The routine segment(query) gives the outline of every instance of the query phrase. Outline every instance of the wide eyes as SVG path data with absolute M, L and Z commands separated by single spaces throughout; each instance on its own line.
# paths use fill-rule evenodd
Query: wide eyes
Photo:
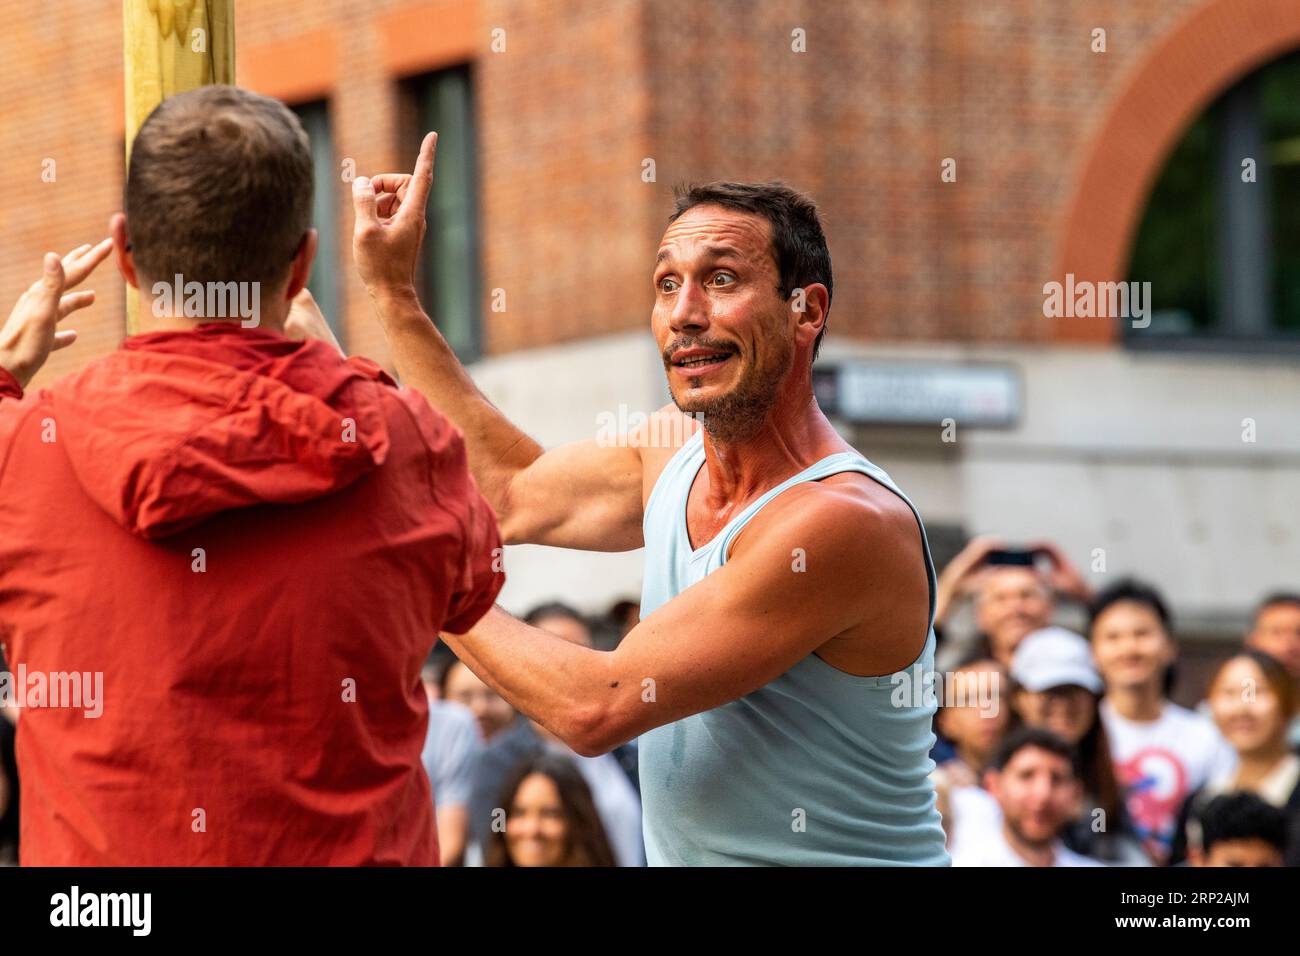
M 715 273 L 707 280 L 707 284 L 717 288 L 723 288 L 735 283 L 737 278 L 732 273 L 719 271 Z M 665 277 L 659 281 L 658 288 L 661 293 L 670 294 L 679 290 L 680 284 L 677 280 L 671 277 Z

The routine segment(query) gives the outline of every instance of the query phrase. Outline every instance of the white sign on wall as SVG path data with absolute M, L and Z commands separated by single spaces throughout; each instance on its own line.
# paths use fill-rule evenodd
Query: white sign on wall
M 918 363 L 849 362 L 815 370 L 815 390 L 823 411 L 855 423 L 904 424 L 932 424 L 950 418 L 966 426 L 1003 427 L 1015 425 L 1021 410 L 1020 379 L 1014 367 L 989 364 L 969 365 Z

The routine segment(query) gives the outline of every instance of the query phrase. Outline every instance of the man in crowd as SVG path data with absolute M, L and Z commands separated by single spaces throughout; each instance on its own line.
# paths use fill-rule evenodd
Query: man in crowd
M 1060 867 L 1099 866 L 1098 862 L 1072 852 L 1060 841 L 1061 834 L 1078 813 L 1082 794 L 1081 776 L 1078 756 L 1073 746 L 1048 730 L 1023 726 L 1005 739 L 984 778 L 985 787 L 1001 808 L 1001 826 L 988 832 L 983 840 L 972 839 L 954 848 L 953 866 Z
M 946 631 L 957 608 L 967 597 L 973 601 L 977 640 L 965 656 L 974 653 L 990 656 L 1007 669 L 1018 644 L 1031 632 L 1050 626 L 1056 614 L 1058 597 L 1085 603 L 1091 592 L 1076 568 L 1053 543 L 1041 540 L 1022 550 L 1009 549 L 1003 540 L 987 535 L 973 538 L 944 569 L 938 580 L 936 602 L 936 628 L 942 631 L 941 639 L 951 646 L 952 642 Z M 961 652 L 947 649 L 946 656 Z
M 1285 667 L 1300 690 L 1300 593 L 1288 592 L 1277 592 L 1267 596 L 1258 606 L 1251 629 L 1245 640 L 1246 645 L 1274 657 Z M 1300 748 L 1300 713 L 1292 719 L 1287 740 L 1293 748 Z
M 476 717 L 467 707 L 453 701 L 441 699 L 441 674 L 456 658 L 440 644 L 427 659 L 421 675 L 429 701 L 428 728 L 422 754 L 422 760 L 434 794 L 436 823 L 442 866 L 457 866 L 463 863 L 469 835 L 470 801 L 482 750 L 482 742 Z

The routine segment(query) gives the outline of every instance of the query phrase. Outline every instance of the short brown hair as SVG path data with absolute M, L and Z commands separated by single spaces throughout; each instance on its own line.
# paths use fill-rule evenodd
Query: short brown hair
M 831 260 L 816 203 L 808 196 L 779 181 L 761 183 L 719 182 L 678 186 L 675 190 L 675 209 L 669 220 L 674 221 L 694 206 L 712 205 L 760 216 L 768 221 L 771 227 L 774 260 L 778 269 L 780 285 L 777 293 L 786 299 L 798 288 L 815 283 L 825 285 L 828 295 L 828 311 L 833 287 Z M 825 323 L 814 342 L 813 359 L 817 357 L 826 329 Z
M 313 182 L 311 153 L 307 135 L 294 113 L 277 100 L 227 85 L 208 85 L 167 98 L 147 118 L 133 141 L 125 192 L 125 205 L 133 257 L 142 278 L 170 282 L 177 273 L 187 282 L 257 282 L 270 287 L 282 282 L 311 222 Z

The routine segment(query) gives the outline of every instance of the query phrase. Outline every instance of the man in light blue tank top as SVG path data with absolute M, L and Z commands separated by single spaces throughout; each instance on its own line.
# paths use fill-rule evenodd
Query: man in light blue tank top
M 505 541 L 609 552 L 646 547 L 641 621 L 612 652 L 580 647 L 493 610 L 469 634 L 445 636 L 462 659 L 511 703 L 584 754 L 600 754 L 638 736 L 647 858 L 657 865 L 948 865 L 931 782 L 934 572 L 919 515 L 887 475 L 845 443 L 817 408 L 810 369 L 825 331 L 832 287 L 830 259 L 816 208 L 809 198 L 781 184 L 715 183 L 682 191 L 656 254 L 651 324 L 674 400 L 634 433 L 544 450 L 503 417 L 474 386 L 410 289 L 432 169 L 433 143 L 426 139 L 414 176 L 356 180 L 356 256 L 402 377 L 461 426 L 477 483 L 496 509 Z

